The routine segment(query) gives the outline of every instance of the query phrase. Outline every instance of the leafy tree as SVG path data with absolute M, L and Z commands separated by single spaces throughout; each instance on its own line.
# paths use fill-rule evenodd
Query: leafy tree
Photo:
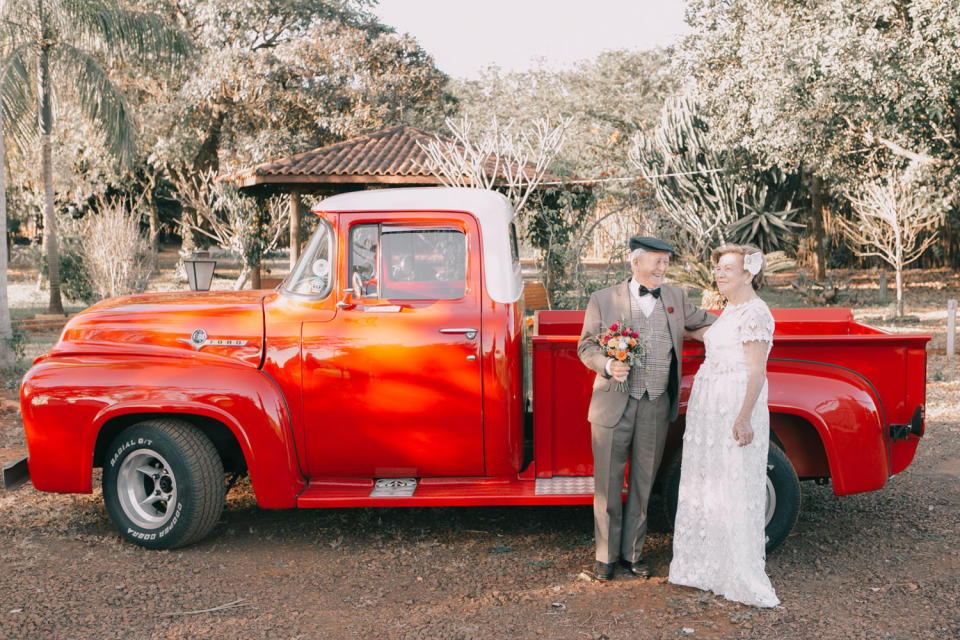
M 127 101 L 109 77 L 107 62 L 134 60 L 158 66 L 171 62 L 185 51 L 186 43 L 161 15 L 130 10 L 116 0 L 89 0 L 82 2 L 67 0 L 30 0 L 0 5 L 0 21 L 9 40 L 9 58 L 12 63 L 32 70 L 34 84 L 37 88 L 35 112 L 40 136 L 41 168 L 44 196 L 44 240 L 50 287 L 49 313 L 64 313 L 60 292 L 57 222 L 55 215 L 51 140 L 55 122 L 53 93 L 55 88 L 75 99 L 87 118 L 96 124 L 104 136 L 106 145 L 122 164 L 130 163 L 135 151 L 133 121 Z
M 447 79 L 413 38 L 397 35 L 367 10 L 371 3 L 364 0 L 139 0 L 139 7 L 166 7 L 191 36 L 197 55 L 177 78 L 126 75 L 124 79 L 139 99 L 148 148 L 138 172 L 147 188 L 153 229 L 158 227 L 157 191 L 174 182 L 194 181 L 211 170 L 222 176 L 244 167 L 285 156 L 398 122 L 435 127 L 441 123 L 451 101 L 444 89 Z M 197 226 L 209 231 L 190 206 L 185 206 L 182 225 L 185 251 L 191 249 Z
M 171 86 L 157 80 L 135 80 L 145 99 L 145 117 L 152 129 L 149 160 L 154 166 L 171 168 L 175 172 L 205 172 L 212 169 L 221 173 L 329 143 L 392 123 L 433 119 L 434 124 L 442 122 L 448 97 L 443 90 L 447 77 L 435 67 L 432 59 L 412 38 L 397 35 L 365 9 L 371 3 L 361 0 L 221 0 L 165 1 L 153 0 L 150 4 L 169 4 L 183 28 L 190 33 L 198 53 L 189 68 Z
M 695 30 L 681 49 L 682 64 L 696 82 L 714 132 L 727 143 L 743 146 L 764 162 L 788 169 L 801 166 L 812 176 L 810 224 L 822 250 L 823 207 L 846 206 L 840 195 L 867 177 L 875 177 L 911 166 L 918 185 L 926 185 L 956 213 L 960 206 L 960 32 L 960 3 L 956 0 L 872 0 L 861 2 L 802 0 L 777 4 L 766 0 L 693 0 L 688 6 L 688 20 Z M 946 252 L 959 251 L 946 241 Z M 822 279 L 823 255 L 817 265 Z

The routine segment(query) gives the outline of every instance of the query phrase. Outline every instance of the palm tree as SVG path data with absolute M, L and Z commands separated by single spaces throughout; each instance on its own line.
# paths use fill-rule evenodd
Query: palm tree
M 60 290 L 57 221 L 54 211 L 54 195 L 51 160 L 51 137 L 54 125 L 53 87 L 69 87 L 76 95 L 83 112 L 103 133 L 111 153 L 123 164 L 130 164 L 135 152 L 135 129 L 132 115 L 120 90 L 110 79 L 106 64 L 131 58 L 155 65 L 172 64 L 187 52 L 189 43 L 185 36 L 159 14 L 131 10 L 116 0 L 20 0 L 0 5 L 0 28 L 9 44 L 8 64 L 35 71 L 37 125 L 39 129 L 44 200 L 43 225 L 50 291 L 49 313 L 63 314 Z
M 5 133 L 8 126 L 18 128 L 20 138 L 24 137 L 25 132 L 22 128 L 24 109 L 30 103 L 28 75 L 25 68 L 7 56 L 8 51 L 4 40 L 0 45 L 0 366 L 6 367 L 14 364 L 15 358 L 11 344 L 12 332 L 7 291 L 7 269 L 8 259 L 6 238 L 7 234 L 6 176 Z

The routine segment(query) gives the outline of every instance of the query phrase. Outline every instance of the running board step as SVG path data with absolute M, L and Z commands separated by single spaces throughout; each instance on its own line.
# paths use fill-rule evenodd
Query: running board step
M 297 498 L 297 506 L 301 508 L 346 507 L 446 506 L 582 504 L 587 506 L 593 502 L 593 477 L 540 478 L 500 477 L 444 477 L 440 478 L 315 478 L 310 480 L 308 486 Z
M 418 482 L 416 478 L 384 478 L 376 480 L 374 487 L 370 494 L 370 498 L 385 497 L 409 497 L 413 496 L 417 488 Z

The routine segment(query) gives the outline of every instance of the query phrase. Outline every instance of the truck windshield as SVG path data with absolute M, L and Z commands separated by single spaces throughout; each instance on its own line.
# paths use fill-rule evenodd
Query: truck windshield
M 325 221 L 321 220 L 319 225 L 304 252 L 298 261 L 294 269 L 283 284 L 283 290 L 289 293 L 322 297 L 328 294 L 332 286 L 331 269 L 332 243 L 333 235 L 329 224 Z

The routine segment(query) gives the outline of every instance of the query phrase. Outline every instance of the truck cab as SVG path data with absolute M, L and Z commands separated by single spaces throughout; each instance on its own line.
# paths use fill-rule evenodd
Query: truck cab
M 301 465 L 308 478 L 386 478 L 475 477 L 518 473 L 523 425 L 522 372 L 516 365 L 521 357 L 522 284 L 512 206 L 502 194 L 476 189 L 414 189 L 352 193 L 326 199 L 317 210 L 318 227 L 296 266 L 275 295 L 263 304 L 267 342 L 263 371 L 275 379 L 291 405 L 297 442 L 302 442 Z M 300 339 L 296 352 L 286 345 L 294 335 Z

